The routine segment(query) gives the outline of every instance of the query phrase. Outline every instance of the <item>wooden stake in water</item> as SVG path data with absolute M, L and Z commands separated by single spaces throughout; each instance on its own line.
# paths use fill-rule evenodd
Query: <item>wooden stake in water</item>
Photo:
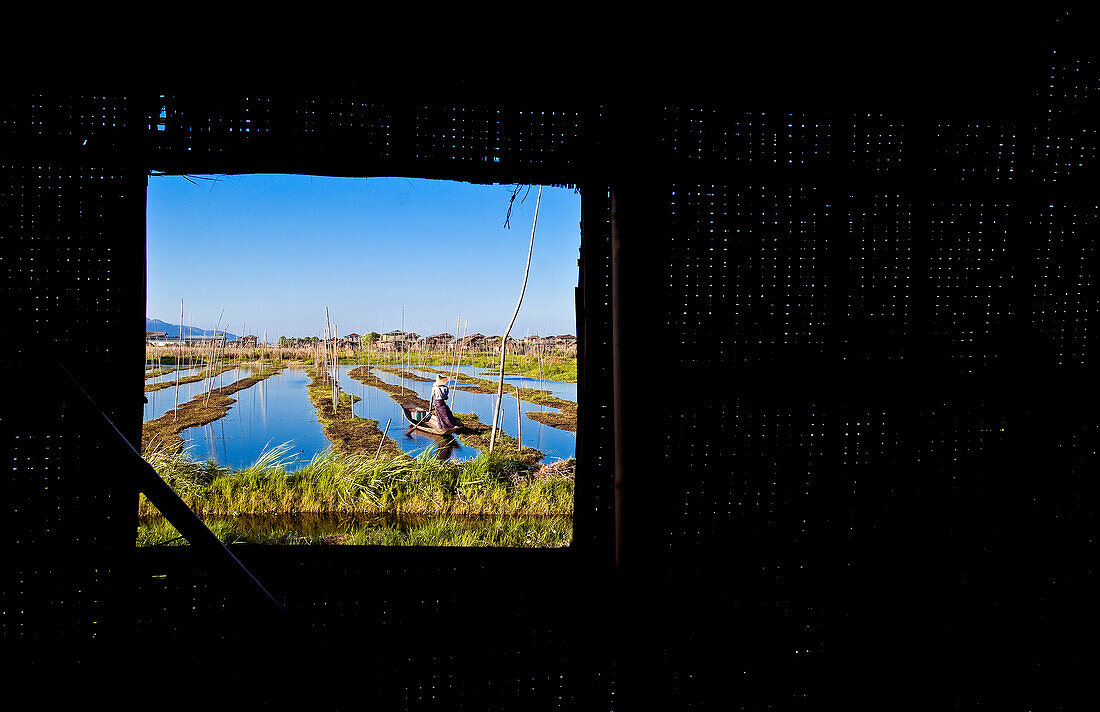
M 540 343 L 537 350 L 538 359 L 539 381 L 539 389 L 544 391 L 543 372 L 543 345 Z M 543 405 L 540 399 L 539 407 L 541 413 L 543 410 Z
M 175 402 L 173 412 L 173 422 L 177 417 L 179 395 L 180 377 L 180 369 L 182 365 L 183 339 L 184 303 L 181 298 L 181 316 L 179 330 L 179 346 L 177 362 Z
M 456 367 L 455 376 L 457 382 L 459 369 L 462 364 L 462 357 L 465 346 L 465 339 L 468 332 L 468 326 L 469 318 L 467 317 L 463 334 L 462 341 L 459 340 L 457 330 L 455 335 L 456 339 L 455 349 L 458 353 L 458 367 Z M 453 394 L 452 397 L 451 408 L 454 409 L 455 405 L 455 397 Z
M 206 391 L 204 403 L 208 404 L 209 400 L 210 392 L 213 386 L 214 377 L 213 373 L 214 367 L 214 361 L 216 353 L 216 341 L 221 319 L 224 314 L 224 309 L 219 317 L 211 342 L 210 354 L 206 384 Z
M 388 419 L 386 427 L 382 435 L 379 445 L 378 449 L 376 452 L 376 457 L 380 454 L 382 447 L 385 442 L 389 427 L 392 421 L 392 418 Z
M 220 364 L 226 361 L 226 350 L 228 347 L 227 333 L 230 325 L 227 321 L 226 329 L 222 333 L 222 342 L 218 347 L 218 354 L 217 363 Z M 218 381 L 219 385 L 224 385 L 224 375 L 218 375 Z
M 325 380 L 328 376 L 328 346 L 327 342 L 329 338 L 330 332 L 329 310 L 327 305 L 325 309 L 326 315 L 326 322 L 322 347 L 322 352 L 323 356 L 322 361 L 322 367 Z
M 447 365 L 448 377 L 457 383 L 458 363 L 457 359 L 458 351 L 458 339 L 459 329 L 461 325 L 461 315 L 459 314 L 456 324 L 455 339 L 456 340 L 455 347 L 449 357 L 449 362 L 441 365 Z M 451 408 L 453 409 L 455 404 L 454 397 L 452 391 Z
M 520 396 L 518 385 L 515 388 L 515 392 L 517 404 L 517 451 L 521 452 L 523 448 L 522 443 L 521 430 L 522 412 Z

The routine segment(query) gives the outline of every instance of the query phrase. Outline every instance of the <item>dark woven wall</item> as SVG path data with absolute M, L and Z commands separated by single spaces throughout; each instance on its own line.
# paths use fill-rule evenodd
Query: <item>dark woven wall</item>
M 877 111 L 868 96 L 801 103 L 781 89 L 761 93 L 765 101 L 686 102 L 645 107 L 622 150 L 633 174 L 615 191 L 623 318 L 622 558 L 636 584 L 637 621 L 658 610 L 652 625 L 632 631 L 632 694 L 676 707 L 734 709 L 1073 709 L 1096 657 L 1086 649 L 1097 620 L 1084 604 L 1095 591 L 1095 493 L 1089 481 L 1097 465 L 1089 363 L 1097 305 L 1095 96 L 1098 69 L 1078 26 L 1055 22 L 1052 34 L 1013 46 L 1013 80 L 1007 84 L 955 83 L 941 97 L 914 84 L 911 98 L 892 85 Z M 924 76 L 964 77 L 997 54 L 976 41 L 970 63 L 954 67 L 931 61 Z M 653 384 L 670 370 L 683 378 L 685 387 L 670 395 Z M 628 355 L 648 350 L 665 355 L 659 369 Z M 635 236 L 655 233 L 663 238 L 635 250 Z M 965 84 L 976 93 L 968 100 L 957 91 Z
M 574 93 L 563 87 L 517 99 L 487 81 L 439 82 L 408 100 L 393 85 L 146 82 L 78 88 L 43 82 L 10 91 L 0 111 L 0 220 L 6 315 L 3 364 L 15 382 L 1 410 L 5 563 L 0 595 L 0 641 L 22 661 L 13 678 L 56 696 L 105 689 L 159 705 L 412 709 L 712 709 L 1073 709 L 1097 662 L 1087 643 L 1095 633 L 1097 420 L 1090 360 L 1097 310 L 1097 59 L 1082 19 L 1046 10 L 1014 25 L 1010 42 L 958 45 L 980 22 L 938 36 L 946 45 L 896 76 L 887 37 L 828 56 L 817 54 L 829 32 L 777 64 L 775 46 L 753 45 L 776 66 L 743 63 L 754 54 L 742 42 L 716 74 L 676 78 L 608 64 Z M 575 547 L 567 551 L 242 547 L 236 553 L 294 615 L 292 624 L 273 618 L 249 590 L 192 551 L 133 550 L 135 495 L 111 439 L 57 374 L 54 353 L 131 440 L 140 432 L 145 185 L 148 171 L 396 175 L 578 186 L 583 200 L 577 312 L 582 364 Z

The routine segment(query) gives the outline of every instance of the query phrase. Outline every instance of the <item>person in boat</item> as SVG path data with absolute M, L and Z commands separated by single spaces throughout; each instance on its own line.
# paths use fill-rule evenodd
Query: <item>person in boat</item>
M 453 428 L 459 426 L 446 402 L 449 395 L 449 389 L 447 385 L 449 378 L 441 374 L 434 382 L 431 394 L 431 406 L 439 428 Z

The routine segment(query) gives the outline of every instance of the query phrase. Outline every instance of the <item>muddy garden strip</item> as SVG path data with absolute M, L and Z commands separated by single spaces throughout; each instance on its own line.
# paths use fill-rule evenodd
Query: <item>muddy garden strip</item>
M 286 364 L 269 365 L 267 369 L 261 367 L 261 373 L 248 376 L 225 386 L 214 388 L 202 393 L 162 416 L 144 423 L 142 434 L 142 452 L 152 447 L 164 448 L 176 453 L 182 449 L 183 441 L 178 434 L 186 429 L 211 423 L 225 416 L 236 401 L 230 395 L 259 383 L 284 369 Z M 204 371 L 179 382 L 193 382 L 217 375 L 233 367 L 227 366 Z M 146 392 L 157 389 L 160 383 L 145 386 Z

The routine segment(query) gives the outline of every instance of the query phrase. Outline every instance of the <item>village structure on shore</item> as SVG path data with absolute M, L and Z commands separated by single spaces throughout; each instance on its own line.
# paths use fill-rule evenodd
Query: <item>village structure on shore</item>
M 501 343 L 500 335 L 486 336 L 479 333 L 458 337 L 446 332 L 424 337 L 412 332 L 394 330 L 380 334 L 372 331 L 365 335 L 350 333 L 336 339 L 336 348 L 357 351 L 431 353 L 499 351 Z M 241 336 L 227 342 L 225 333 L 186 336 L 170 335 L 165 332 L 146 332 L 146 343 L 150 346 L 180 346 L 207 346 L 211 345 L 250 348 L 259 346 L 261 339 L 255 335 Z M 520 338 L 508 338 L 508 349 L 520 346 L 535 347 L 569 356 L 576 356 L 577 342 L 573 334 L 547 336 L 531 335 Z M 312 347 L 322 342 L 332 349 L 333 337 L 323 340 L 317 337 L 294 338 L 280 337 L 276 342 L 262 345 L 280 348 Z

